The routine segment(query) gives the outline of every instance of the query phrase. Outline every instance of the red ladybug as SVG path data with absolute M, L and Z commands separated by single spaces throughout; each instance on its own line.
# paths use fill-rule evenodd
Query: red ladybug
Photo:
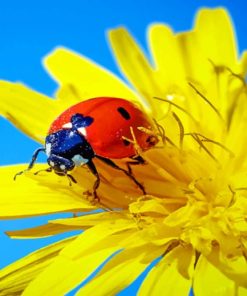
M 96 168 L 93 162 L 93 158 L 97 158 L 114 168 L 122 171 L 135 182 L 145 195 L 145 190 L 141 183 L 138 182 L 132 174 L 130 166 L 126 170 L 116 165 L 111 159 L 133 158 L 130 163 L 144 163 L 143 159 L 137 155 L 133 143 L 125 139 L 132 139 L 131 129 L 132 127 L 138 146 L 144 151 L 154 146 L 158 141 L 155 135 L 151 135 L 139 130 L 138 127 L 143 127 L 153 131 L 153 126 L 152 122 L 144 112 L 131 102 L 124 99 L 109 97 L 97 97 L 81 102 L 69 108 L 60 115 L 55 120 L 51 125 L 46 139 L 45 146 L 36 150 L 27 169 L 30 170 L 33 166 L 38 156 L 39 152 L 44 151 L 47 155 L 47 161 L 49 165 L 48 171 L 53 171 L 59 175 L 68 176 L 72 181 L 76 182 L 72 176 L 67 172 L 72 170 L 76 166 L 87 165 L 96 178 L 93 190 L 94 197 L 97 197 L 96 189 L 99 187 L 100 179 Z M 23 170 L 14 177 L 23 173 Z

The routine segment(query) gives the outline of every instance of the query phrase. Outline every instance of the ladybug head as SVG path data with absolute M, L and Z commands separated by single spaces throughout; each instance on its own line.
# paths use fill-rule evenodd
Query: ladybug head
M 56 174 L 61 175 L 66 175 L 68 171 L 71 171 L 75 166 L 74 162 L 71 160 L 57 155 L 51 154 L 50 157 L 48 157 L 47 161 L 49 165 L 54 171 Z

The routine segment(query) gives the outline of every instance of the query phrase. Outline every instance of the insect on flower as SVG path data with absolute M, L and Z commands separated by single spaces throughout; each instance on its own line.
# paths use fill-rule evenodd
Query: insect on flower
M 133 143 L 125 139 L 131 137 L 131 127 L 139 146 L 143 152 L 144 151 L 154 146 L 158 141 L 156 136 L 145 133 L 138 128 L 140 127 L 153 130 L 153 125 L 151 121 L 144 112 L 132 103 L 124 99 L 108 97 L 98 97 L 81 102 L 71 107 L 58 116 L 51 125 L 45 143 L 45 147 L 38 148 L 34 153 L 31 161 L 27 169 L 16 174 L 15 177 L 32 168 L 40 152 L 45 152 L 47 156 L 47 162 L 49 167 L 46 171 L 50 172 L 52 171 L 61 176 L 67 176 L 72 182 L 76 183 L 74 177 L 68 173 L 77 166 L 86 165 L 95 176 L 96 180 L 93 187 L 93 194 L 94 198 L 98 198 L 96 191 L 100 184 L 100 178 L 95 165 L 92 159 L 96 158 L 110 166 L 125 173 L 142 191 L 145 195 L 145 189 L 141 183 L 132 175 L 131 164 L 143 164 L 144 160 L 135 150 Z M 124 158 L 131 158 L 127 163 L 128 170 L 122 169 L 110 159 L 121 159 Z

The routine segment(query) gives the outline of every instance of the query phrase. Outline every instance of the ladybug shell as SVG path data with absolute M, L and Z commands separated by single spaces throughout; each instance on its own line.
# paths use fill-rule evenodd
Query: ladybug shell
M 94 150 L 95 154 L 103 157 L 117 159 L 134 156 L 136 153 L 133 144 L 123 139 L 123 137 L 133 140 L 130 129 L 132 126 L 139 147 L 143 150 L 149 149 L 157 143 L 157 138 L 153 135 L 149 135 L 137 129 L 139 127 L 144 127 L 151 130 L 153 127 L 151 121 L 144 112 L 131 102 L 124 99 L 107 97 L 99 97 L 84 101 L 72 106 L 61 114 L 52 124 L 49 130 L 49 134 L 54 133 L 64 128 L 63 126 L 71 122 L 71 117 L 75 114 L 81 114 L 84 116 L 89 116 L 93 118 L 93 123 L 86 127 L 86 132 L 85 137 Z

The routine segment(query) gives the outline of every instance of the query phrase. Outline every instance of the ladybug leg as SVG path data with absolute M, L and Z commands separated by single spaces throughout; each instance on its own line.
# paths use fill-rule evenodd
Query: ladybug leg
M 100 159 L 100 160 L 113 168 L 121 171 L 127 175 L 140 189 L 143 193 L 145 196 L 146 194 L 146 192 L 144 187 L 132 174 L 132 173 L 127 170 L 124 169 L 115 164 L 113 161 L 107 158 L 102 157 L 97 155 L 94 156 L 99 159 Z
M 97 194 L 97 190 L 100 184 L 100 178 L 97 170 L 92 160 L 89 160 L 87 164 L 86 164 L 92 173 L 96 178 L 96 180 L 93 186 L 93 196 L 96 201 L 99 201 L 99 198 Z
M 131 161 L 126 162 L 127 168 L 128 168 L 128 172 L 132 175 L 132 170 L 131 165 L 135 165 L 146 164 L 146 162 L 140 155 L 136 155 L 130 158 L 133 160 Z
M 70 174 L 66 174 L 67 177 L 69 181 L 69 185 L 72 186 L 72 182 L 76 184 L 77 182 L 75 178 L 71 175 Z
M 19 175 L 23 174 L 23 173 L 32 169 L 36 160 L 37 160 L 38 155 L 40 152 L 44 152 L 46 151 L 45 148 L 38 148 L 34 153 L 32 157 L 31 161 L 28 166 L 28 168 L 15 174 L 14 179 L 15 180 L 17 179 L 15 178 Z
M 76 184 L 77 182 L 75 178 L 71 175 L 66 172 L 61 173 L 57 173 L 55 172 L 57 175 L 62 176 L 66 176 L 69 182 L 69 186 L 72 186 L 72 182 Z M 53 170 L 48 170 L 51 171 Z
M 93 193 L 94 201 L 99 203 L 102 209 L 104 209 L 106 211 L 112 211 L 112 209 L 108 207 L 101 203 L 99 198 L 97 194 L 97 190 L 100 184 L 100 177 L 96 168 L 92 160 L 89 160 L 87 164 L 86 164 L 90 170 L 94 175 L 96 178 L 96 180 L 93 187 Z

